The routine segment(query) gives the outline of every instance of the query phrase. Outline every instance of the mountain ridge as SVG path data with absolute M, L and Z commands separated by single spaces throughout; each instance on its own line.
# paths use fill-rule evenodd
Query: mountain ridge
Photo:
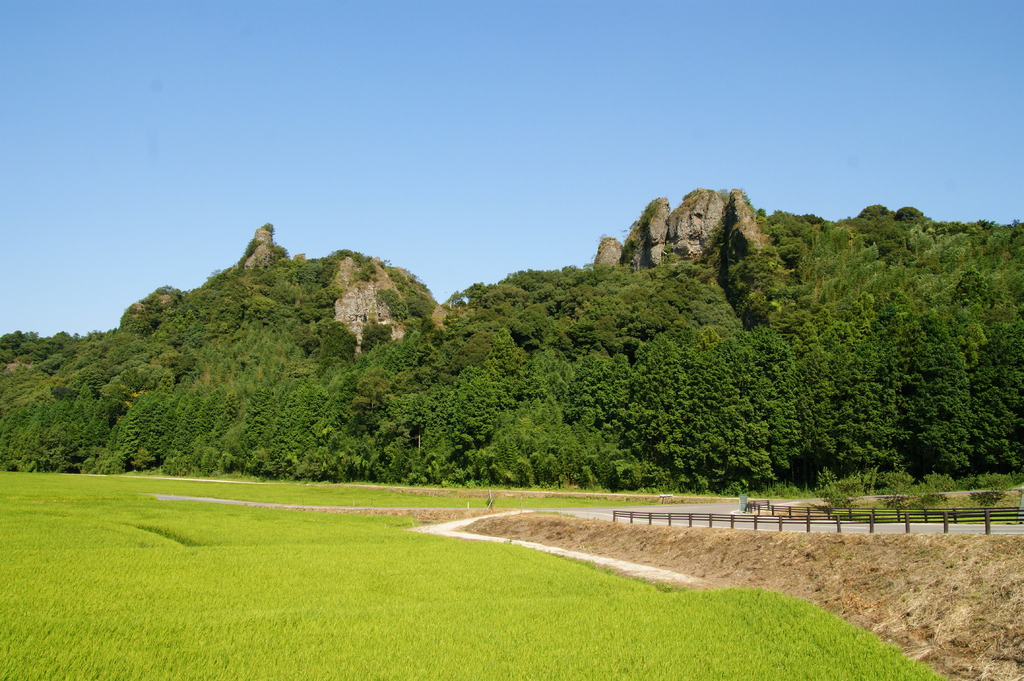
M 742 191 L 695 190 L 673 210 L 664 198 L 649 203 L 618 253 L 609 240 L 593 266 L 515 272 L 496 284 L 474 284 L 439 306 L 415 276 L 382 260 L 342 249 L 322 258 L 292 257 L 274 241 L 273 225 L 262 226 L 236 263 L 188 292 L 164 286 L 127 307 L 119 328 L 82 337 L 14 333 L 0 338 L 0 468 L 101 473 L 158 469 L 169 474 L 245 474 L 259 477 L 444 484 L 533 485 L 730 492 L 815 483 L 825 470 L 838 475 L 966 476 L 1020 474 L 1024 457 L 1024 231 L 1016 224 L 936 222 L 913 207 L 868 206 L 857 217 L 833 222 L 816 216 L 754 210 Z

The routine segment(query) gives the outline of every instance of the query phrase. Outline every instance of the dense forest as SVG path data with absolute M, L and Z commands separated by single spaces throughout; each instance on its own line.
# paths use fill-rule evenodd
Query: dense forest
M 0 469 L 107 473 L 158 469 L 169 475 L 230 474 L 315 480 L 739 492 L 816 484 L 823 470 L 839 477 L 866 471 L 961 477 L 1024 472 L 1024 228 L 1017 224 L 937 222 L 911 206 L 894 211 L 875 204 L 853 218 L 832 222 L 813 215 L 756 212 L 766 244 L 735 257 L 723 237 L 700 258 L 667 257 L 656 266 L 635 270 L 626 264 L 518 272 L 493 285 L 475 284 L 438 307 L 414 275 L 363 255 L 342 250 L 320 259 L 290 258 L 282 247 L 251 243 L 240 261 L 191 292 L 164 286 L 128 308 L 118 329 L 82 336 L 11 333 L 0 337 Z M 345 284 L 336 273 L 345 262 L 352 283 L 386 275 L 391 283 L 375 292 L 391 326 L 369 319 L 356 330 L 336 319 Z

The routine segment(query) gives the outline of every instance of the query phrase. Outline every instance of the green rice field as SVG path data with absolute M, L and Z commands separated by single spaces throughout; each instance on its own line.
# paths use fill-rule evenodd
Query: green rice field
M 329 514 L 187 502 L 162 502 L 136 492 L 141 482 L 160 488 L 156 480 L 0 473 L 0 679 L 301 679 L 605 679 L 758 680 L 938 679 L 926 666 L 904 659 L 897 649 L 804 602 L 759 590 L 668 591 L 577 563 L 506 544 L 463 542 L 405 531 L 414 521 L 402 517 Z M 324 504 L 320 491 L 303 500 L 297 485 L 283 503 Z
M 486 508 L 487 499 L 479 497 L 469 498 L 454 496 L 401 493 L 371 487 L 287 482 L 268 482 L 204 481 L 146 476 L 109 476 L 26 474 L 0 471 L 0 490 L 8 490 L 11 496 L 25 494 L 32 498 L 44 498 L 49 494 L 55 499 L 138 499 L 141 495 L 162 494 L 216 498 L 271 503 L 325 506 L 411 508 Z M 527 497 L 520 499 L 507 497 L 495 499 L 495 508 L 566 508 L 611 505 L 609 500 L 581 497 Z

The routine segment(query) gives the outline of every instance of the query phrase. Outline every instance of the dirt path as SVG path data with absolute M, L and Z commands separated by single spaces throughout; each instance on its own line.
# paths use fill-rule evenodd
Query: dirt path
M 419 526 L 411 529 L 416 532 L 472 541 L 486 541 L 508 543 L 568 558 L 589 562 L 612 570 L 629 577 L 693 588 L 709 586 L 704 580 L 674 571 L 626 561 L 606 556 L 602 556 L 533 542 L 461 531 L 467 526 L 478 521 L 478 518 L 468 518 L 432 525 Z M 521 515 L 519 511 L 488 516 L 488 518 L 498 518 Z

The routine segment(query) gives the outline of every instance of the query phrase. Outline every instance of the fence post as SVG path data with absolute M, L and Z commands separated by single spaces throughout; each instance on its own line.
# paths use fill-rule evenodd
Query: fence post
M 713 514 L 709 513 L 708 516 L 708 527 L 711 528 L 713 527 Z
M 875 510 L 873 507 L 870 512 L 869 529 L 869 533 L 874 533 L 875 517 Z
M 758 528 L 758 517 L 756 514 L 754 517 L 753 529 L 756 531 Z
M 943 519 L 943 533 L 948 535 L 949 529 L 949 513 L 946 509 L 942 511 Z
M 841 520 L 839 516 L 837 514 L 836 519 L 837 533 L 842 533 L 841 524 Z
M 735 525 L 735 518 L 736 517 L 731 514 L 730 515 L 730 529 L 734 529 Z
M 778 517 L 778 530 L 781 532 L 783 528 L 783 516 L 781 515 L 779 516 Z
M 991 534 L 991 517 L 989 508 L 985 508 L 984 512 L 985 522 L 985 534 L 987 535 Z
M 653 524 L 653 513 L 648 513 L 648 524 L 651 525 Z
M 629 517 L 630 520 L 630 524 L 633 524 L 634 520 L 634 517 L 633 512 L 630 512 Z
M 810 534 L 811 528 L 811 517 L 809 511 L 806 515 L 806 532 Z
M 692 514 L 688 514 L 687 519 L 688 517 L 688 526 L 692 528 L 693 524 L 693 514 L 691 513 Z
M 670 528 L 672 525 L 672 515 L 670 512 L 667 517 L 668 523 L 667 523 Z
M 910 515 L 909 511 L 904 515 L 905 533 L 909 534 L 910 532 Z

